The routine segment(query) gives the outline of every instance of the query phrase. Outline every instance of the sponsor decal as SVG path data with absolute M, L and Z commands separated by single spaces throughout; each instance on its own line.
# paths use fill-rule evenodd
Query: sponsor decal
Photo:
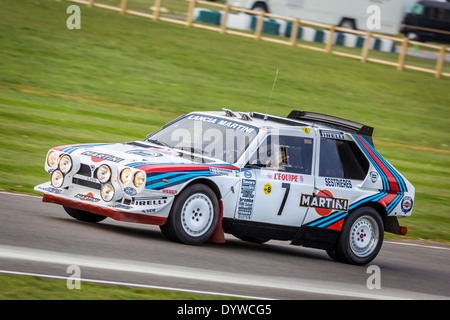
M 108 207 L 110 207 L 118 209 L 132 209 L 132 206 L 122 204 L 118 203 L 119 204 L 115 204 Z
M 238 218 L 243 219 L 250 219 L 252 215 L 255 194 L 256 180 L 243 179 L 240 192 L 238 204 Z
M 98 162 L 106 160 L 108 161 L 115 162 L 117 163 L 122 161 L 125 160 L 125 159 L 102 153 L 97 152 L 88 150 L 88 151 L 83 152 L 82 155 L 90 156 L 92 161 L 94 162 Z
M 244 177 L 248 179 L 252 178 L 252 173 L 249 171 L 245 171 L 244 173 Z
M 368 174 L 370 174 L 370 178 L 373 183 L 375 183 L 378 179 L 379 175 L 376 171 L 372 171 Z
M 162 153 L 150 150 L 139 149 L 137 150 L 132 150 L 126 151 L 126 153 L 143 157 L 160 157 L 164 155 Z
M 407 196 L 405 196 L 402 200 L 401 205 L 401 209 L 403 213 L 407 213 L 411 211 L 413 206 L 413 199 L 411 197 Z
M 135 189 L 131 187 L 125 187 L 124 189 L 124 193 L 130 196 L 135 196 L 137 193 L 136 189 Z
M 89 193 L 85 195 L 81 194 L 74 195 L 76 196 L 74 197 L 84 201 L 99 202 L 100 200 L 99 198 L 95 198 L 92 193 Z
M 278 172 L 273 174 L 268 172 L 267 177 L 270 179 L 283 181 L 290 182 L 303 182 L 303 177 L 295 174 L 279 173 Z
M 320 130 L 320 134 L 322 138 L 335 139 L 340 140 L 344 140 L 345 138 L 344 132 L 339 131 L 327 130 Z
M 352 185 L 351 180 L 347 179 L 331 178 L 325 178 L 325 185 L 328 187 L 350 188 L 352 188 Z
M 39 187 L 40 190 L 48 192 L 57 194 L 61 194 L 62 190 L 60 189 L 55 188 L 51 186 L 49 187 Z
M 300 202 L 300 206 L 304 207 L 315 208 L 316 212 L 321 216 L 325 216 L 329 215 L 333 211 L 348 211 L 349 205 L 349 199 L 342 198 L 338 198 L 334 197 L 332 193 L 328 190 L 321 190 L 316 194 L 301 194 Z
M 272 189 L 272 187 L 270 183 L 266 183 L 264 186 L 264 192 L 267 196 L 268 195 L 271 193 Z
M 302 128 L 302 131 L 307 134 L 311 133 L 310 132 L 310 128 Z
M 178 190 L 172 189 L 163 189 L 162 191 L 163 193 L 172 194 L 177 194 L 178 192 Z
M 233 170 L 221 168 L 214 167 L 210 167 L 210 173 L 216 175 L 227 176 L 233 173 Z
M 158 199 L 140 198 L 133 198 L 132 203 L 130 204 L 137 206 L 149 206 L 154 205 L 152 206 L 162 205 L 167 203 L 167 199 Z

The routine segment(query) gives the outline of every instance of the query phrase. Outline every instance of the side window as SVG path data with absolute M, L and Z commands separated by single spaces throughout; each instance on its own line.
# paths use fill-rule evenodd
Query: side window
M 369 167 L 369 162 L 357 146 L 354 141 L 337 140 L 325 138 L 321 138 L 319 174 L 320 176 L 340 178 L 360 180 L 363 180 L 367 174 Z
M 433 19 L 444 21 L 448 21 L 448 20 L 450 17 L 450 10 L 446 10 L 442 8 L 430 8 L 429 11 L 429 17 Z
M 249 160 L 249 166 L 254 167 L 258 167 L 275 170 L 294 173 L 311 174 L 312 168 L 313 139 L 293 136 L 277 136 L 271 135 L 266 138 L 255 153 Z
M 413 13 L 418 15 L 422 15 L 424 8 L 425 7 L 421 4 L 417 3 L 413 5 L 410 9 L 409 11 L 408 9 L 408 13 Z

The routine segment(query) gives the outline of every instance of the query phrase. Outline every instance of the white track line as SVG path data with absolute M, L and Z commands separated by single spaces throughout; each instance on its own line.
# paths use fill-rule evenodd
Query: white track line
M 365 283 L 359 285 L 326 281 L 322 281 L 248 274 L 242 274 L 179 266 L 117 259 L 113 259 L 64 253 L 51 251 L 0 245 L 0 258 L 22 260 L 54 264 L 71 265 L 76 265 L 80 267 L 86 267 L 125 272 L 136 272 L 161 277 L 179 278 L 198 281 L 205 281 L 225 284 L 285 290 L 314 294 L 348 297 L 362 299 L 379 299 L 386 300 L 391 299 L 395 300 L 404 299 L 449 299 L 447 297 L 417 293 L 409 291 L 385 288 L 378 290 L 368 290 Z
M 394 244 L 397 245 L 414 246 L 425 248 L 433 249 L 446 250 L 450 250 L 450 248 L 448 247 L 433 246 L 420 244 L 404 242 L 398 241 L 400 242 L 392 241 L 384 241 L 384 243 Z
M 16 193 L 3 191 L 0 191 L 0 194 L 10 195 L 17 196 L 28 197 L 38 199 L 42 198 L 42 196 L 31 195 L 25 194 Z
M 233 297 L 256 300 L 273 300 L 268 298 L 233 294 L 227 293 L 206 291 L 172 287 L 140 284 L 113 281 L 81 278 L 79 279 L 75 279 L 85 282 L 95 283 L 102 284 L 120 286 L 132 287 L 150 289 L 154 289 L 172 291 L 177 291 L 189 293 L 200 294 L 205 295 L 222 296 Z M 50 279 L 61 280 L 70 280 L 72 281 L 76 278 L 44 274 L 33 273 L 12 271 L 8 270 L 0 270 L 0 274 L 22 275 L 27 276 L 31 276 Z

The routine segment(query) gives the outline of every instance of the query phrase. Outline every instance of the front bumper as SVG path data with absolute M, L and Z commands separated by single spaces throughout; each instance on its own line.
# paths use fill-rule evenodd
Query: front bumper
M 141 195 L 130 197 L 124 197 L 118 201 L 112 202 L 106 202 L 101 199 L 99 190 L 88 188 L 82 188 L 71 186 L 62 189 L 53 187 L 50 182 L 46 182 L 35 187 L 34 190 L 44 193 L 43 202 L 46 202 L 58 204 L 75 209 L 81 210 L 109 217 L 121 221 L 141 223 L 159 225 L 163 225 L 167 219 L 174 196 L 166 195 L 152 194 L 149 192 L 145 192 L 146 196 Z

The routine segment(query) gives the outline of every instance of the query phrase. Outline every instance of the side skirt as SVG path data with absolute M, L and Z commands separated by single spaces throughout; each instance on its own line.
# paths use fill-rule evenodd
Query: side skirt
M 292 240 L 291 244 L 296 245 L 302 245 L 302 246 L 315 248 L 327 250 L 331 249 L 337 241 L 340 234 L 340 231 L 337 230 L 305 226 L 301 226 Z
M 304 226 L 298 227 L 273 224 L 235 219 L 231 218 L 223 218 L 222 226 L 225 232 L 244 237 L 269 239 L 291 241 L 291 244 L 327 250 L 332 248 L 339 237 L 340 231 L 336 230 Z

